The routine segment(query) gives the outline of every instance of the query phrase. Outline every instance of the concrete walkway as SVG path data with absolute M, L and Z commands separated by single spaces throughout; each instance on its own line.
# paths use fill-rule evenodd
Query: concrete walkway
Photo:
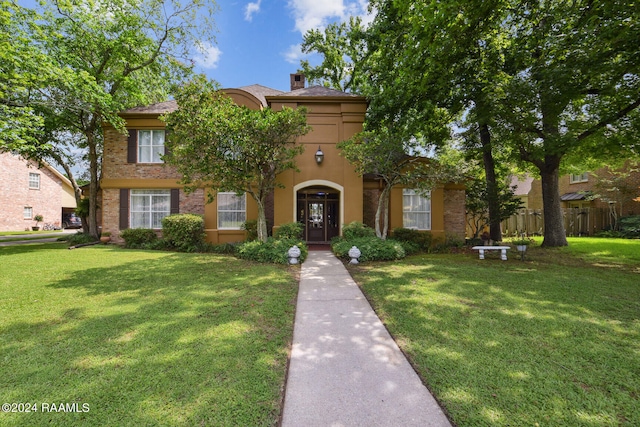
M 291 358 L 286 389 L 282 423 L 283 427 L 342 426 L 451 426 L 447 418 L 399 349 L 343 265 L 330 251 L 311 251 L 302 267 Z

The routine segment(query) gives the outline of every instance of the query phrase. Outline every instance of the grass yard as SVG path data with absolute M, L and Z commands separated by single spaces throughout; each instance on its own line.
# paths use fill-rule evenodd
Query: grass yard
M 460 426 L 640 426 L 640 241 L 583 238 L 570 240 L 571 247 L 547 250 L 536 247 L 530 248 L 523 263 L 512 250 L 508 261 L 502 262 L 496 253 L 481 262 L 476 254 L 414 256 L 399 262 L 362 265 L 350 270 L 399 344 L 408 355 L 419 373 L 455 423 Z
M 293 327 L 297 281 L 286 268 L 253 264 L 223 256 L 119 249 L 113 246 L 97 246 L 71 250 L 61 243 L 0 248 L 0 402 L 38 404 L 38 413 L 0 413 L 0 426 L 44 425 L 131 426 L 169 425 L 200 426 L 270 426 L 278 422 L 288 353 Z M 75 413 L 42 412 L 42 404 L 78 403 Z

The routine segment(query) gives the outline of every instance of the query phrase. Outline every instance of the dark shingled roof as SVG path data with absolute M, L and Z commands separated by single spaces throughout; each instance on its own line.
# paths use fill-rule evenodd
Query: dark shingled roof
M 586 197 L 585 193 L 573 192 L 571 193 L 566 193 L 561 196 L 561 200 L 563 201 L 584 200 Z
M 177 102 L 174 100 L 153 104 L 148 106 L 144 106 L 136 107 L 123 111 L 122 114 L 162 114 L 171 112 L 177 110 Z
M 266 99 L 267 96 L 277 96 L 283 94 L 284 92 L 264 86 L 257 84 L 252 84 L 254 85 L 244 86 L 237 89 L 245 91 L 259 99 L 263 106 L 268 106 Z
M 353 94 L 340 91 L 332 89 L 319 85 L 315 85 L 307 88 L 295 90 L 287 93 L 282 93 L 281 96 L 286 97 L 295 96 L 308 97 L 306 96 L 313 97 L 358 97 L 358 95 Z

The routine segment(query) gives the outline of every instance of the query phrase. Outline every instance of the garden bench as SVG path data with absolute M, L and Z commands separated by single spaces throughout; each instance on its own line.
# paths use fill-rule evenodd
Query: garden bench
M 507 259 L 507 250 L 511 248 L 508 246 L 475 246 L 471 248 L 474 250 L 478 250 L 479 252 L 479 259 L 485 259 L 485 251 L 496 250 L 500 250 L 501 252 L 501 260 L 506 261 Z

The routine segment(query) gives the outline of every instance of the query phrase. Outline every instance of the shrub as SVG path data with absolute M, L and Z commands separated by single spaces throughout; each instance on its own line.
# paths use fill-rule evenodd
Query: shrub
M 395 260 L 404 258 L 406 254 L 402 245 L 397 241 L 391 239 L 387 240 L 383 240 L 374 236 L 362 237 L 351 239 L 343 239 L 337 240 L 332 243 L 332 249 L 336 256 L 345 259 L 349 259 L 348 252 L 352 246 L 356 246 L 361 252 L 360 261 L 374 261 Z
M 287 223 L 280 225 L 276 232 L 274 237 L 277 239 L 290 239 L 297 240 L 302 239 L 303 229 L 303 225 L 297 222 L 290 222 L 292 223 Z
M 343 226 L 343 235 L 344 239 L 349 240 L 365 237 L 375 237 L 375 230 L 360 222 L 355 221 L 350 223 Z
M 214 244 L 205 242 L 201 249 L 202 252 L 209 253 L 225 254 L 234 255 L 236 254 L 239 243 L 230 243 Z
M 619 221 L 620 227 L 620 231 L 624 237 L 629 238 L 640 238 L 640 215 L 633 216 L 622 217 Z
M 444 239 L 440 238 L 434 239 L 433 243 L 430 249 L 430 252 L 437 253 L 450 253 L 452 248 L 461 248 L 465 246 L 465 241 L 462 239 L 452 235 L 447 235 Z
M 433 237 L 430 231 L 419 231 L 414 229 L 402 228 L 395 228 L 392 233 L 393 239 L 398 241 L 405 242 L 409 242 L 417 245 L 420 250 L 428 250 L 432 243 Z
M 297 245 L 301 252 L 299 260 L 302 263 L 309 253 L 305 243 L 296 239 L 277 239 L 270 237 L 267 242 L 255 241 L 246 242 L 239 245 L 236 253 L 239 258 L 258 262 L 267 263 L 288 264 L 289 260 L 288 255 L 288 251 L 292 246 Z
M 407 241 L 402 241 L 394 239 L 393 240 L 398 242 L 403 248 L 405 252 L 406 255 L 411 255 L 419 253 L 424 250 L 422 248 L 418 243 Z
M 139 228 L 137 229 L 125 229 L 120 232 L 120 237 L 124 239 L 126 248 L 142 248 L 143 245 L 148 244 L 155 242 L 158 238 L 155 231 L 152 229 Z
M 77 233 L 73 234 L 70 234 L 66 236 L 61 237 L 56 240 L 61 241 L 68 241 L 71 246 L 81 244 L 88 243 L 96 241 L 94 237 L 89 234 L 81 233 Z
M 258 236 L 257 227 L 257 220 L 248 220 L 243 223 L 242 228 L 246 231 L 247 235 L 246 240 L 248 241 L 252 241 L 257 240 Z
M 173 214 L 162 219 L 163 239 L 170 245 L 179 251 L 186 252 L 193 252 L 199 250 L 204 243 L 205 239 L 204 224 L 204 220 L 201 216 L 193 214 Z

